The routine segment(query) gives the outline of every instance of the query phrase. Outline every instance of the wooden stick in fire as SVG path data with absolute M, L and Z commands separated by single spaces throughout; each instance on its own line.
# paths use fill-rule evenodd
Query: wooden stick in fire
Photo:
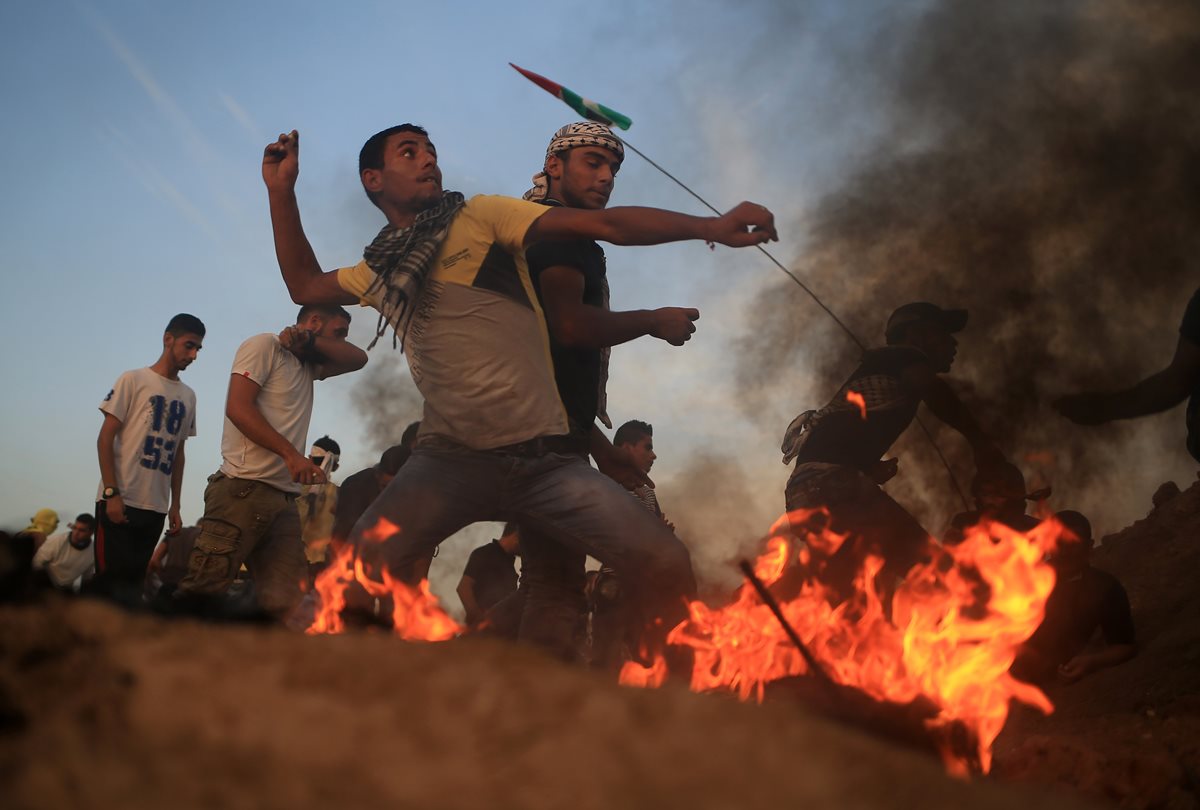
M 760 598 L 769 608 L 805 661 L 810 673 L 821 683 L 837 696 L 839 692 L 835 683 L 804 643 L 783 613 L 778 602 L 755 573 L 752 564 L 743 559 L 739 564 L 739 568 L 758 594 Z

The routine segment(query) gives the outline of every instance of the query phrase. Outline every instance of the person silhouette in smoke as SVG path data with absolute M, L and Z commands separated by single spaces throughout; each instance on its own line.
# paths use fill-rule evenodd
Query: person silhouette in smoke
M 1091 391 L 1064 396 L 1054 402 L 1054 407 L 1058 412 L 1075 423 L 1083 425 L 1100 425 L 1114 420 L 1135 418 L 1167 410 L 1189 398 L 1186 414 L 1187 435 L 1186 446 L 1192 457 L 1200 461 L 1200 290 L 1196 290 L 1189 302 L 1179 328 L 1179 337 L 1173 357 L 1167 366 L 1127 388 L 1111 392 Z
M 884 557 L 881 583 L 886 589 L 929 552 L 934 541 L 918 521 L 880 488 L 898 472 L 898 460 L 881 458 L 916 417 L 918 407 L 923 401 L 937 417 L 963 435 L 972 447 L 977 468 L 1003 462 L 1003 457 L 947 383 L 939 375 L 949 372 L 958 350 L 955 335 L 967 326 L 966 310 L 945 310 L 931 303 L 920 302 L 903 305 L 892 313 L 885 326 L 886 347 L 866 351 L 859 365 L 823 409 L 801 413 L 789 426 L 781 448 L 785 464 L 795 460 L 795 467 L 785 487 L 787 510 L 828 509 L 831 530 L 849 537 L 819 568 L 821 580 L 846 596 L 863 559 L 872 552 Z M 793 516 L 793 526 L 802 536 L 816 516 Z

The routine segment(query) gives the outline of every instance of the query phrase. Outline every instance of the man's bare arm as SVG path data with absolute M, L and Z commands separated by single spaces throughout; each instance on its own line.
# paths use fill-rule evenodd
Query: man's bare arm
M 612 311 L 583 303 L 584 276 L 575 268 L 566 265 L 549 267 L 540 274 L 540 285 L 543 306 L 551 333 L 560 344 L 574 348 L 598 349 L 618 345 L 649 334 L 679 347 L 695 332 L 694 321 L 699 318 L 698 309 L 667 307 L 654 310 Z
M 1173 358 L 1167 367 L 1126 389 L 1113 392 L 1088 392 L 1062 397 L 1053 406 L 1065 417 L 1079 424 L 1094 425 L 1114 420 L 1134 418 L 1167 410 L 1185 400 L 1200 382 L 1200 346 L 1180 336 Z
M 98 457 L 103 487 L 118 487 L 118 482 L 115 470 L 115 456 L 114 445 L 116 437 L 123 425 L 122 421 L 110 413 L 106 413 L 97 440 Z M 122 496 L 119 494 L 105 501 L 105 511 L 109 520 L 115 523 L 122 523 L 126 521 Z
M 97 442 L 98 456 L 102 482 L 105 487 L 116 487 L 118 483 L 115 470 L 115 458 L 114 445 L 115 439 L 123 424 L 121 420 L 109 413 L 105 413 Z
M 1112 644 L 1098 651 L 1087 653 L 1081 653 L 1059 667 L 1057 673 L 1060 680 L 1068 683 L 1072 683 L 1094 672 L 1120 664 L 1135 657 L 1138 651 L 1134 644 Z
M 688 240 L 700 240 L 719 243 L 732 247 L 747 247 L 778 239 L 772 213 L 760 204 L 743 202 L 720 217 L 698 217 L 654 208 L 638 207 L 622 207 L 594 210 L 559 207 L 551 208 L 530 226 L 525 235 L 526 246 L 537 242 L 587 239 L 603 241 L 618 245 L 649 245 Z
M 304 484 L 324 483 L 326 479 L 324 472 L 298 451 L 280 434 L 272 427 L 257 407 L 256 400 L 261 387 L 252 380 L 241 375 L 231 375 L 226 407 L 226 415 L 238 430 L 252 442 L 280 456 L 284 461 L 294 481 Z
M 313 349 L 321 358 L 322 380 L 359 370 L 365 366 L 368 361 L 368 354 L 362 349 L 344 339 L 322 337 L 318 336 L 313 343 Z
M 168 517 L 168 533 L 173 535 L 182 528 L 182 523 L 180 510 L 181 496 L 181 491 L 185 465 L 185 452 L 186 436 L 179 439 L 172 463 L 171 482 L 171 500 Z
M 973 449 L 978 464 L 981 459 L 991 462 L 1002 460 L 1002 456 L 970 412 L 946 382 L 924 364 L 914 364 L 904 370 L 902 374 L 905 384 L 918 393 L 932 413 L 943 422 L 964 436 Z
M 637 465 L 626 447 L 615 447 L 597 425 L 592 424 L 589 442 L 589 452 L 595 461 L 598 470 L 628 490 L 632 490 L 640 486 L 654 487 L 653 481 Z
M 281 134 L 277 141 L 267 145 L 264 151 L 262 168 L 263 178 L 268 190 L 272 226 L 278 263 L 291 298 L 296 304 L 358 304 L 358 298 L 342 289 L 337 280 L 337 272 L 323 272 L 302 227 L 295 191 L 298 169 L 299 135 L 294 129 L 290 134 Z
M 468 624 L 473 624 L 481 618 L 478 604 L 474 592 L 475 583 L 474 578 L 464 574 L 461 579 L 456 589 L 456 592 L 465 609 L 465 614 Z
M 365 366 L 368 360 L 366 352 L 341 337 L 325 337 L 295 326 L 289 326 L 280 332 L 278 336 L 281 346 L 297 355 L 301 359 L 318 365 L 321 373 L 320 379 L 325 379 L 358 370 Z M 315 355 L 316 359 L 310 359 Z

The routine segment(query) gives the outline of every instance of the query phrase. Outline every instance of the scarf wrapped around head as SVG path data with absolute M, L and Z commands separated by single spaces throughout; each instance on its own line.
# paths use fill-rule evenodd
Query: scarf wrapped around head
M 566 125 L 559 129 L 552 138 L 546 151 L 545 161 L 554 155 L 581 146 L 599 146 L 613 151 L 622 162 L 624 158 L 624 145 L 608 126 L 596 122 L 584 121 Z M 534 186 L 523 195 L 523 199 L 537 202 L 545 199 L 548 192 L 548 178 L 544 170 L 533 176 Z
M 397 228 L 387 224 L 364 250 L 364 260 L 377 276 L 367 293 L 383 290 L 376 337 L 367 348 L 372 347 L 386 331 L 389 323 L 393 325 L 393 345 L 399 342 L 403 351 L 403 339 L 416 304 L 423 290 L 434 260 L 444 241 L 453 220 L 464 204 L 464 197 L 460 192 L 444 191 L 440 203 L 419 213 L 412 225 L 406 228 Z

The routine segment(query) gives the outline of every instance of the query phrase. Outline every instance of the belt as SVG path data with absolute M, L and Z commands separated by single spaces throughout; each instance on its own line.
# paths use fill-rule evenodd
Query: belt
M 532 458 L 554 453 L 562 454 L 587 455 L 587 444 L 579 437 L 564 435 L 538 437 L 521 442 L 490 449 L 486 451 L 498 455 L 527 458 Z
M 509 457 L 526 458 L 535 458 L 554 453 L 586 456 L 588 451 L 588 437 L 567 435 L 542 436 L 516 443 L 482 450 L 473 450 L 462 444 L 440 435 L 430 435 L 419 439 L 416 446 L 461 451 L 478 452 Z

